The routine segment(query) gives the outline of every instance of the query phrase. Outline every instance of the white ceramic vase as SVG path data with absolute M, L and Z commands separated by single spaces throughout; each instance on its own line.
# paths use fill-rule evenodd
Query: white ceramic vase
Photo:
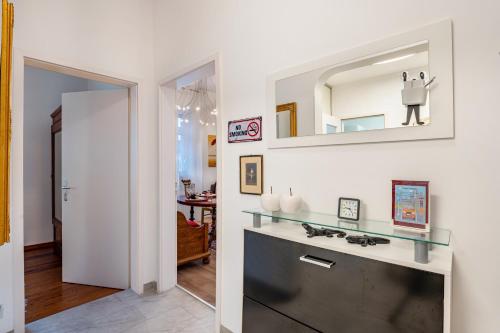
M 302 200 L 300 196 L 293 194 L 291 188 L 288 194 L 281 195 L 280 200 L 280 205 L 282 212 L 287 213 L 294 213 L 298 212 L 301 208 L 302 204 Z
M 261 205 L 264 210 L 270 212 L 275 212 L 280 210 L 280 196 L 277 194 L 273 194 L 272 191 L 272 186 L 271 189 L 270 193 L 265 193 L 261 195 Z

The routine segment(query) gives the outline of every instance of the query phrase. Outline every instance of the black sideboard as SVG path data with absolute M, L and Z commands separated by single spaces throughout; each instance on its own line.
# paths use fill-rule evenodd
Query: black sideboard
M 243 311 L 243 333 L 291 332 L 380 333 L 443 333 L 444 301 L 444 275 L 325 249 L 279 238 L 251 231 L 245 229 L 244 242 L 244 288 Z

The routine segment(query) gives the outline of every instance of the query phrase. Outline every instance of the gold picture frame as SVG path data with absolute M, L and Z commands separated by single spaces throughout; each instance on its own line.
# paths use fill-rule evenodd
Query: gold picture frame
M 297 104 L 296 102 L 292 102 L 290 103 L 282 104 L 276 106 L 276 113 L 280 112 L 289 111 L 290 113 L 290 137 L 296 137 L 297 135 Z
M 261 195 L 263 192 L 263 155 L 247 155 L 245 156 L 240 156 L 240 193 L 243 194 Z
M 0 79 L 0 246 L 10 241 L 9 210 L 9 176 L 10 154 L 10 135 L 11 127 L 10 92 L 12 69 L 12 45 L 13 37 L 14 9 L 13 5 L 6 0 L 2 0 L 2 29 L 1 34 Z

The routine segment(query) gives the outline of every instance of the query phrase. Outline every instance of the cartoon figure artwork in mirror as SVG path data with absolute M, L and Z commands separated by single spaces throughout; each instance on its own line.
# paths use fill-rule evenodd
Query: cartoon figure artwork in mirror
M 416 123 L 419 125 L 423 125 L 426 123 L 420 120 L 420 106 L 425 106 L 429 89 L 428 86 L 435 80 L 435 76 L 427 83 L 425 83 L 425 73 L 421 71 L 419 75 L 420 79 L 416 79 L 408 80 L 408 73 L 403 71 L 402 75 L 404 84 L 404 88 L 401 92 L 402 96 L 402 104 L 407 106 L 407 112 L 406 121 L 401 124 L 405 126 L 409 125 L 412 114 L 414 111 L 415 115 Z

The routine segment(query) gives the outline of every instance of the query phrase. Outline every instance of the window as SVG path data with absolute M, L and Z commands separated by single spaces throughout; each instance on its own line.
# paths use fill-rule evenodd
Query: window
M 368 130 L 383 129 L 385 128 L 385 117 L 382 113 L 382 115 L 377 115 L 361 117 L 346 119 L 342 119 L 341 122 L 342 128 L 342 132 L 351 132 Z
M 326 124 L 326 134 L 332 134 L 337 132 L 337 127 L 333 125 L 329 124 Z

